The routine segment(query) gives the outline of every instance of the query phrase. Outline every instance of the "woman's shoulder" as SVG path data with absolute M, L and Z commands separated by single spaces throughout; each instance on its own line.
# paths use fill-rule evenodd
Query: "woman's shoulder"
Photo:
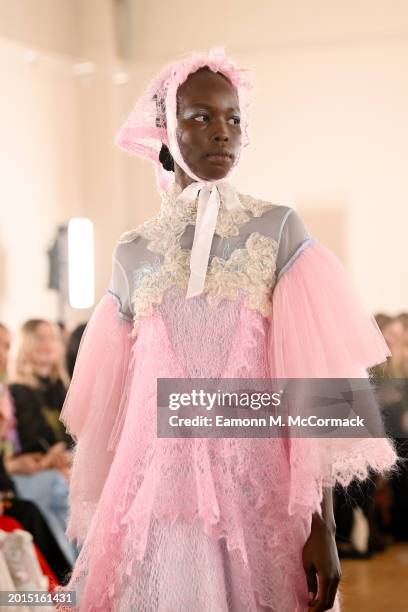
M 133 261 L 144 255 L 146 251 L 150 236 L 152 233 L 157 220 L 155 218 L 147 220 L 135 228 L 124 232 L 120 235 L 115 245 L 113 253 L 113 257 L 119 261 L 125 261 L 130 258 Z
M 30 385 L 15 381 L 9 384 L 8 388 L 13 399 L 15 403 L 24 401 L 35 396 L 36 390 L 32 387 Z
M 17 393 L 29 391 L 31 388 L 29 385 L 16 381 L 9 383 L 8 388 L 9 390 L 12 394 Z
M 125 245 L 139 240 L 142 236 L 142 226 L 139 226 L 135 228 L 124 232 L 119 236 L 116 247 L 117 248 L 121 245 Z
M 269 212 L 269 213 L 273 212 L 277 215 L 281 215 L 285 213 L 289 207 L 284 205 L 280 202 L 275 200 L 269 200 L 249 194 L 238 192 L 238 196 L 241 203 L 250 215 L 256 217 L 260 217 Z
M 274 200 L 270 201 L 247 194 L 239 194 L 240 200 L 250 214 L 251 219 L 250 226 L 251 231 L 257 230 L 275 239 L 279 246 L 285 251 L 285 245 L 291 244 L 295 245 L 310 237 L 302 217 L 291 205 Z
M 116 299 L 120 316 L 126 320 L 131 321 L 133 316 L 131 303 L 134 284 L 135 270 L 146 260 L 150 259 L 154 254 L 147 249 L 148 242 L 143 235 L 143 229 L 147 222 L 132 230 L 127 231 L 121 234 L 114 248 L 112 256 L 112 272 L 108 292 Z
M 251 217 L 258 218 L 265 224 L 265 227 L 278 227 L 279 232 L 285 231 L 289 232 L 300 225 L 304 225 L 301 215 L 291 205 L 275 200 L 269 200 L 251 195 L 239 193 L 239 198 L 241 202 L 247 210 Z

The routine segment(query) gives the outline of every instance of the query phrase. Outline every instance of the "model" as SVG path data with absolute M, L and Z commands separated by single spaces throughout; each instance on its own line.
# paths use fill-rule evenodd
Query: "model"
M 249 378 L 366 377 L 368 367 L 385 361 L 390 352 L 373 319 L 364 310 L 345 270 L 332 252 L 309 236 L 300 217 L 292 208 L 238 193 L 227 180 L 248 143 L 249 73 L 226 58 L 222 48 L 213 48 L 209 53 L 193 55 L 165 67 L 150 84 L 118 135 L 119 147 L 154 161 L 158 173 L 161 208 L 157 216 L 122 236 L 114 250 L 112 284 L 94 312 L 83 339 L 62 419 L 77 442 L 71 485 L 71 514 L 68 534 L 83 544 L 67 589 L 76 590 L 79 610 L 158 612 L 293 612 L 339 610 L 338 584 L 340 579 L 330 487 L 367 476 L 369 467 L 382 472 L 392 467 L 397 457 L 388 439 L 246 438 L 162 438 L 157 435 L 157 378 Z M 259 160 L 259 172 L 268 172 L 265 161 Z

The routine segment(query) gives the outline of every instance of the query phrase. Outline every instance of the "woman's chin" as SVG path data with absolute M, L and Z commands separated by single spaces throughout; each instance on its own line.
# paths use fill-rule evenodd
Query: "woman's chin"
M 219 167 L 215 166 L 210 170 L 206 169 L 205 171 L 198 172 L 196 173 L 198 177 L 205 181 L 212 181 L 221 180 L 225 178 L 228 174 L 231 168 Z

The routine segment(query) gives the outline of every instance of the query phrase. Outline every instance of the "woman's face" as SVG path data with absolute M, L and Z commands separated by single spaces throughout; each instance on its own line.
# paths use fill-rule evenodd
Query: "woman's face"
M 233 165 L 239 153 L 241 145 L 241 133 L 239 104 L 237 92 L 234 86 L 223 76 L 210 70 L 200 70 L 190 75 L 178 90 L 178 115 L 177 140 L 183 159 L 194 174 L 205 180 L 219 180 L 225 177 Z
M 46 323 L 40 323 L 36 328 L 32 336 L 32 341 L 30 355 L 32 362 L 34 366 L 50 366 L 56 363 L 60 356 L 61 350 L 61 341 L 58 332 L 53 326 Z
M 395 319 L 386 325 L 383 330 L 383 335 L 386 341 L 392 352 L 397 351 L 402 348 L 402 344 L 404 331 L 404 326 L 400 320 Z

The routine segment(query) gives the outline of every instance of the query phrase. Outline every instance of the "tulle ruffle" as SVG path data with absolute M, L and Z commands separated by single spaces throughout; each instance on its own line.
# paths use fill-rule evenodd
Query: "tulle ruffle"
M 294 524 L 287 511 L 290 490 L 287 452 L 282 439 L 159 439 L 156 432 L 157 412 L 156 379 L 186 377 L 188 364 L 181 359 L 185 349 L 170 334 L 161 316 L 142 320 L 133 354 L 133 374 L 126 382 L 128 407 L 113 463 L 70 582 L 66 588 L 81 594 L 81 610 L 114 610 L 129 580 L 138 593 L 153 588 L 149 581 L 157 573 L 156 555 L 160 554 L 163 530 L 183 531 L 180 525 L 194 525 L 200 534 L 218 546 L 224 543 L 233 572 L 234 592 L 227 595 L 235 598 L 235 609 L 256 612 L 261 605 L 273 607 L 279 602 L 281 611 L 302 610 L 308 597 L 299 550 L 307 535 L 310 519 L 306 514 Z M 254 311 L 242 308 L 234 330 L 236 343 L 246 342 L 247 351 L 233 351 L 217 366 L 232 376 L 265 375 L 266 360 L 252 360 L 265 344 L 266 327 L 262 317 Z M 199 567 L 194 575 L 190 576 L 192 592 L 199 590 L 202 578 Z M 198 343 L 192 346 L 190 336 L 190 355 L 200 351 L 205 354 L 205 348 Z M 174 534 L 174 551 L 188 545 Z M 153 595 L 148 607 L 139 607 L 140 611 L 155 611 Z M 168 565 L 162 564 L 163 572 L 169 571 Z M 161 584 L 169 582 L 161 575 Z
M 127 403 L 126 392 L 126 379 L 131 376 L 131 348 L 134 342 L 129 336 L 132 324 L 118 316 L 118 304 L 113 296 L 107 293 L 97 306 L 83 335 L 71 384 L 60 417 L 69 432 L 77 441 L 74 451 L 74 460 L 70 482 L 70 513 L 67 532 L 68 537 L 82 542 L 94 512 L 112 462 Z
M 335 255 L 323 245 L 311 240 L 305 248 L 293 258 L 293 262 L 276 284 L 273 296 L 273 310 L 269 341 L 270 371 L 274 378 L 367 378 L 367 369 L 386 360 L 391 353 L 373 317 L 368 314 L 349 276 Z M 320 490 L 320 485 L 331 486 L 338 482 L 345 486 L 349 484 L 353 478 L 364 479 L 370 476 L 370 469 L 381 472 L 395 469 L 396 455 L 393 443 L 386 438 L 324 438 L 293 438 L 289 441 L 290 453 L 291 485 L 289 513 L 303 513 L 310 507 L 319 511 L 320 505 L 316 490 Z M 372 400 L 373 410 L 379 410 L 378 405 Z
M 389 470 L 397 458 L 391 443 L 384 439 L 166 439 L 157 437 L 157 378 L 216 377 L 227 378 L 357 377 L 366 375 L 365 368 L 385 360 L 389 351 L 373 320 L 365 312 L 347 276 L 336 258 L 321 245 L 310 243 L 280 278 L 274 290 L 271 320 L 244 306 L 243 300 L 225 300 L 214 309 L 199 297 L 184 301 L 182 289 L 174 286 L 167 290 L 155 314 L 141 321 L 133 350 L 128 336 L 129 326 L 118 319 L 116 304 L 107 296 L 94 315 L 85 338 L 63 419 L 79 439 L 72 480 L 72 509 L 71 533 L 85 533 L 86 523 L 89 529 L 67 589 L 77 590 L 83 611 L 116 610 L 119 602 L 136 598 L 140 612 L 167 611 L 165 585 L 170 585 L 169 572 L 179 550 L 184 550 L 183 559 L 193 559 L 199 533 L 212 544 L 214 554 L 223 544 L 228 561 L 231 584 L 228 594 L 234 610 L 256 612 L 261 605 L 285 612 L 306 610 L 307 590 L 300 552 L 309 534 L 312 512 L 319 512 L 324 487 L 338 481 L 346 485 L 354 477 L 365 478 L 370 467 L 379 471 Z M 198 566 L 191 565 L 188 577 L 191 593 L 199 593 L 203 578 Z M 158 605 L 155 593 L 159 593 L 162 603 Z M 194 527 L 194 537 L 185 534 Z
M 368 314 L 350 277 L 334 253 L 318 242 L 309 241 L 309 246 L 303 249 L 275 286 L 273 296 L 273 314 L 271 324 L 271 369 L 279 377 L 304 378 L 348 378 L 366 376 L 366 369 L 386 360 L 391 354 L 373 316 Z

